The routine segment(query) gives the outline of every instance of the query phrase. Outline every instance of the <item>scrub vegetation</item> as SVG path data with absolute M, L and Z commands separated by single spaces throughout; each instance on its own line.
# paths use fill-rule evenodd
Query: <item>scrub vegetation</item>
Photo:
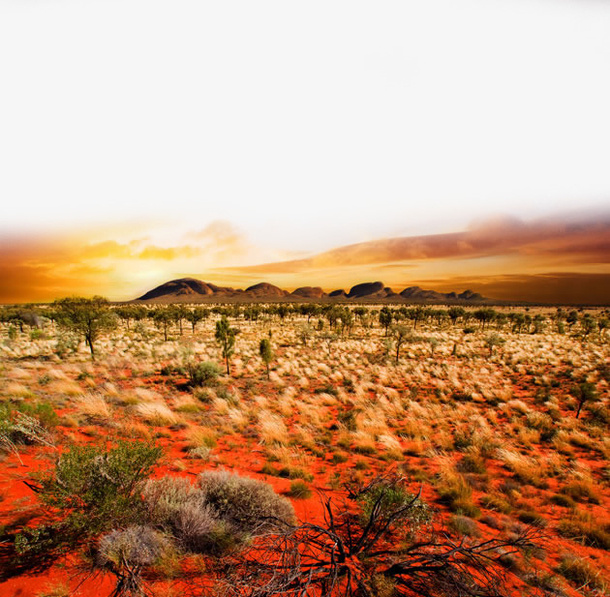
M 160 596 L 394 596 L 603 595 L 610 589 L 610 348 L 607 311 L 551 308 L 305 304 L 114 306 L 98 296 L 91 300 L 72 298 L 26 309 L 5 307 L 0 312 L 0 595 Z

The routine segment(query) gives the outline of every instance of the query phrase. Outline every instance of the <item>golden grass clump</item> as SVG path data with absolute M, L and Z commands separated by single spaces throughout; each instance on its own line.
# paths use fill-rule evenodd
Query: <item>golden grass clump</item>
M 142 418 L 149 424 L 153 426 L 169 426 L 177 424 L 180 420 L 179 416 L 170 409 L 165 403 L 157 402 L 147 402 L 138 404 L 135 407 L 135 413 Z

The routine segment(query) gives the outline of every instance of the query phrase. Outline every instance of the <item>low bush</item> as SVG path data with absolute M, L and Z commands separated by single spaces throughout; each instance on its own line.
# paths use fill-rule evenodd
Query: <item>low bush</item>
M 215 363 L 210 361 L 206 361 L 196 364 L 192 363 L 188 365 L 187 370 L 191 385 L 196 386 L 208 386 L 213 385 L 216 380 L 221 373 L 221 368 Z
M 296 499 L 305 499 L 310 498 L 312 494 L 311 490 L 308 485 L 304 481 L 300 480 L 292 481 L 288 493 L 289 496 Z
M 517 518 L 522 522 L 526 524 L 542 528 L 547 526 L 547 521 L 542 514 L 536 512 L 531 510 L 520 510 L 517 514 Z
M 447 505 L 452 512 L 474 518 L 480 517 L 480 510 L 474 503 L 472 499 L 472 488 L 467 482 L 462 475 L 456 475 L 450 477 L 443 481 L 441 481 L 437 487 L 441 502 Z
M 570 554 L 567 554 L 562 557 L 557 570 L 560 574 L 573 583 L 581 590 L 585 588 L 592 590 L 604 591 L 606 587 L 600 571 L 595 569 L 591 563 L 584 559 Z
M 459 515 L 453 515 L 449 521 L 449 527 L 460 536 L 476 537 L 481 536 L 477 523 L 467 516 Z
M 466 472 L 479 474 L 483 474 L 487 472 L 487 467 L 485 461 L 481 456 L 474 454 L 465 454 L 458 466 L 461 471 Z
M 561 488 L 560 492 L 578 502 L 585 502 L 587 501 L 598 505 L 600 502 L 599 496 L 592 483 L 586 480 L 575 480 Z
M 161 448 L 150 443 L 122 441 L 108 450 L 97 446 L 74 446 L 58 458 L 54 472 L 38 475 L 38 495 L 44 504 L 57 510 L 59 514 L 68 513 L 65 522 L 80 533 L 83 539 L 111 528 L 139 520 L 142 502 L 140 495 L 143 484 L 161 455 Z
M 37 402 L 33 404 L 25 402 L 11 403 L 7 402 L 0 404 L 0 447 L 7 449 L 12 449 L 19 444 L 47 444 L 51 443 L 50 431 L 56 427 L 59 422 L 59 418 L 50 404 L 46 402 Z
M 113 596 L 118 597 L 122 595 L 144 595 L 142 584 L 141 575 L 143 568 L 152 566 L 160 561 L 164 554 L 170 550 L 170 544 L 168 540 L 152 528 L 145 526 L 130 526 L 123 530 L 114 530 L 100 539 L 95 559 L 95 565 L 99 568 L 113 573 L 117 579 L 117 583 Z
M 224 472 L 209 471 L 201 474 L 196 485 L 192 485 L 188 479 L 168 477 L 147 482 L 143 489 L 143 497 L 149 523 L 156 526 L 172 536 L 183 550 L 194 553 L 220 555 L 243 543 L 253 537 L 294 521 L 294 511 L 289 501 L 275 493 L 269 485 L 259 481 Z
M 202 501 L 210 506 L 219 517 L 232 525 L 238 534 L 251 536 L 277 528 L 278 524 L 295 521 L 294 511 L 289 501 L 275 493 L 270 485 L 260 481 L 221 471 L 207 471 L 198 476 L 197 487 L 200 491 Z
M 560 522 L 557 528 L 559 534 L 563 536 L 577 541 L 585 545 L 602 549 L 610 550 L 610 529 L 604 526 L 598 525 L 591 519 L 581 516 L 568 520 L 564 520 Z

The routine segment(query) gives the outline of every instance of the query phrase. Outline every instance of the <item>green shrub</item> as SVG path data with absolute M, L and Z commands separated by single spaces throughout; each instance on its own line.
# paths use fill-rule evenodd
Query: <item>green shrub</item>
M 428 505 L 420 499 L 415 499 L 415 496 L 409 492 L 399 483 L 385 480 L 376 484 L 369 488 L 357 498 L 362 508 L 362 520 L 365 521 L 369 519 L 374 508 L 378 508 L 390 515 L 403 509 L 407 506 L 412 503 L 412 506 L 405 511 L 401 518 L 409 521 L 411 530 L 415 531 L 419 526 L 428 522 L 431 520 L 431 511 Z
M 26 403 L 22 403 L 18 405 L 19 411 L 23 413 L 37 418 L 41 425 L 47 429 L 53 429 L 59 424 L 59 417 L 56 413 L 51 404 L 47 402 L 38 402 L 34 404 Z
M 137 521 L 142 510 L 141 487 L 161 455 L 161 448 L 150 443 L 122 441 L 108 450 L 97 446 L 75 446 L 59 457 L 54 472 L 38 475 L 39 484 L 38 495 L 44 504 L 56 509 L 61 513 L 67 512 L 66 523 L 81 533 L 83 538 L 125 524 Z
M 41 339 L 45 339 L 46 337 L 42 329 L 32 329 L 30 332 L 30 341 L 33 341 Z
M 194 364 L 192 363 L 188 365 L 187 370 L 192 386 L 209 386 L 213 384 L 221 373 L 219 366 L 216 363 L 209 361 Z

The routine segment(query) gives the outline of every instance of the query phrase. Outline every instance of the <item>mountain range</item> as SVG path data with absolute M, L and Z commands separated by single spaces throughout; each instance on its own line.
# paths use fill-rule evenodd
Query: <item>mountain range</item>
M 342 302 L 374 302 L 421 303 L 440 304 L 444 303 L 467 304 L 488 304 L 502 302 L 490 299 L 469 290 L 459 293 L 454 292 L 444 293 L 412 286 L 398 292 L 384 285 L 381 281 L 361 283 L 354 286 L 348 291 L 340 289 L 327 293 L 320 287 L 303 286 L 289 292 L 269 283 L 263 282 L 250 286 L 244 290 L 221 286 L 191 278 L 182 278 L 169 281 L 147 292 L 135 300 L 149 302 L 187 302 L 191 303 L 206 302 L 299 302 L 307 301 Z

